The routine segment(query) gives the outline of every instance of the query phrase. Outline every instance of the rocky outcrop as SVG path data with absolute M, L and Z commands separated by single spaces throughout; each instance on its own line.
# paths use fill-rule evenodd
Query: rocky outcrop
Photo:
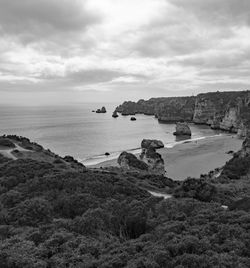
M 159 153 L 156 152 L 156 149 L 159 149 L 164 147 L 163 141 L 157 140 L 144 139 L 141 143 L 142 152 L 141 153 L 139 157 L 140 159 L 148 165 L 149 169 L 150 172 L 156 174 L 163 175 L 165 174 L 165 170 L 164 161 Z
M 164 161 L 159 153 L 158 154 L 154 148 L 150 148 L 148 149 L 142 149 L 142 152 L 139 157 L 145 163 L 146 163 L 149 168 L 149 172 L 152 173 L 159 175 L 163 175 L 165 174 L 165 170 Z
M 129 171 L 143 171 L 147 172 L 151 174 L 164 175 L 165 173 L 164 161 L 159 153 L 156 152 L 156 149 L 162 148 L 165 146 L 164 145 L 161 141 L 157 140 L 150 140 L 144 139 L 141 143 L 142 152 L 141 153 L 139 157 L 139 159 L 134 155 L 130 153 L 126 152 L 122 152 L 119 157 L 118 159 L 118 163 L 122 169 Z
M 176 125 L 176 130 L 173 134 L 173 135 L 180 136 L 191 136 L 191 130 L 187 122 L 178 122 Z
M 165 147 L 164 146 L 163 142 L 159 140 L 143 139 L 141 143 L 141 148 L 143 149 L 147 149 L 151 148 L 158 149 Z
M 237 132 L 237 136 L 240 138 L 246 137 L 247 135 L 247 127 L 246 126 L 242 121 L 239 125 L 238 131 Z
M 130 120 L 132 121 L 136 121 L 136 117 L 131 117 Z
M 249 157 L 250 155 L 250 128 L 247 132 L 246 137 L 242 145 L 242 148 L 240 152 L 240 156 L 243 157 Z M 250 162 L 249 165 L 250 167 Z
M 104 106 L 100 109 L 97 109 L 96 113 L 106 113 L 107 112 L 105 107 Z
M 117 111 L 114 111 L 112 115 L 113 118 L 116 118 L 120 116 L 118 114 Z
M 144 162 L 138 159 L 137 158 L 136 156 L 130 153 L 124 151 L 124 152 L 121 153 L 118 159 L 118 163 L 122 169 L 132 171 L 136 170 L 139 171 L 148 171 L 149 169 L 148 165 Z

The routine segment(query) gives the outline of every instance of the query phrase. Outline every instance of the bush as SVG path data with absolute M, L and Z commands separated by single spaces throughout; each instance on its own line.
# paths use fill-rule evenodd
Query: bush
M 14 148 L 16 147 L 15 144 L 8 139 L 2 138 L 0 138 L 0 147 L 3 146 L 3 147 Z
M 231 179 L 240 179 L 241 177 L 246 175 L 250 170 L 250 156 L 242 158 L 236 156 L 226 163 L 221 175 L 223 175 L 228 177 Z
M 26 225 L 31 226 L 37 226 L 38 224 L 42 224 L 49 223 L 52 219 L 52 210 L 50 205 L 47 201 L 42 198 L 34 198 L 32 199 L 23 201 L 11 210 L 8 218 L 10 223 L 13 223 L 18 224 L 22 226 Z

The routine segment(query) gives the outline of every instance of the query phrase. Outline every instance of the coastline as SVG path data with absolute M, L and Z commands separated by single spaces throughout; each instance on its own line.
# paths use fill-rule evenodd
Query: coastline
M 177 142 L 170 148 L 166 147 L 162 149 L 157 150 L 162 156 L 165 162 L 166 176 L 171 178 L 175 180 L 183 180 L 188 177 L 199 178 L 201 174 L 205 174 L 212 170 L 223 166 L 226 162 L 232 158 L 232 154 L 228 154 L 229 151 L 237 152 L 241 147 L 243 140 L 232 134 L 222 134 L 218 135 Z M 116 158 L 109 160 L 104 161 L 95 165 L 89 165 L 88 168 L 104 168 L 112 166 L 118 166 Z M 138 156 L 139 152 L 135 154 Z

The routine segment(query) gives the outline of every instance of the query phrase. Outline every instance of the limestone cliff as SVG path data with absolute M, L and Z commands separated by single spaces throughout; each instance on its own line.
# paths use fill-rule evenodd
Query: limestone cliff
M 234 92 L 213 92 L 200 94 L 195 97 L 194 96 L 188 97 L 176 97 L 156 98 L 152 98 L 148 100 L 140 100 L 137 102 L 128 101 L 117 107 L 116 111 L 124 115 L 133 115 L 139 113 L 150 115 L 154 115 L 161 123 L 175 123 L 179 121 L 193 122 L 197 124 L 205 124 L 209 125 L 214 129 L 219 129 L 237 133 L 241 136 L 245 137 L 246 133 L 244 114 L 245 109 L 250 105 L 250 91 L 236 91 Z
M 195 109 L 194 113 L 193 122 L 199 124 L 205 124 L 209 125 L 214 129 L 219 129 L 229 131 L 235 133 L 239 132 L 239 135 L 245 136 L 245 129 L 243 119 L 243 113 L 245 108 L 249 105 L 250 99 L 250 95 L 248 91 L 243 91 L 239 92 L 215 92 L 211 93 L 199 94 L 196 99 Z
M 116 108 L 116 111 L 124 115 L 132 115 L 140 113 L 147 115 L 153 115 L 157 117 L 160 122 L 175 122 L 183 120 L 188 121 L 192 121 L 194 111 L 195 103 L 195 97 L 171 97 L 167 98 L 152 98 L 146 101 L 144 100 L 140 100 L 137 102 L 126 101 L 121 105 Z

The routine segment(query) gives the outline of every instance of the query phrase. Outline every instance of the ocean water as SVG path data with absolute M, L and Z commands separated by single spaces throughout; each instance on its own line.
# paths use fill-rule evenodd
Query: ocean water
M 66 155 L 70 155 L 87 165 L 95 164 L 117 157 L 121 151 L 125 150 L 137 153 L 143 138 L 162 140 L 167 147 L 171 147 L 175 144 L 183 141 L 177 140 L 173 133 L 175 129 L 175 124 L 161 124 L 152 116 L 136 115 L 137 121 L 130 121 L 130 116 L 120 116 L 116 119 L 112 118 L 112 113 L 118 104 L 88 104 L 90 103 L 61 106 L 28 107 L 6 106 L 0 106 L 0 135 L 7 134 L 14 134 L 24 136 L 38 143 L 56 153 L 62 156 Z M 206 126 L 195 125 L 191 124 L 192 135 L 192 139 L 199 139 L 219 134 L 212 130 Z M 103 105 L 107 106 L 107 114 L 97 114 L 92 112 Z M 109 152 L 111 156 L 105 156 L 105 152 Z

